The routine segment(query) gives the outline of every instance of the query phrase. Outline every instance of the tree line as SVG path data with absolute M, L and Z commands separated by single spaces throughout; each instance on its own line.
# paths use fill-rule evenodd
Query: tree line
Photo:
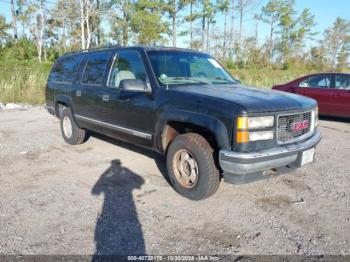
M 306 67 L 316 70 L 348 70 L 348 65 L 350 50 L 350 21 L 339 17 L 323 32 L 315 32 L 315 17 L 308 8 L 297 12 L 294 0 L 270 0 L 260 7 L 260 0 L 67 0 L 0 0 L 9 4 L 12 21 L 6 21 L 4 16 L 0 15 L 0 51 L 2 59 L 36 59 L 40 62 L 52 60 L 67 51 L 116 44 L 124 46 L 136 44 L 178 46 L 180 37 L 189 48 L 205 51 L 210 53 L 232 68 L 279 68 Z M 247 13 L 255 13 L 253 20 L 256 25 L 255 34 L 246 36 L 245 29 Z M 259 28 L 263 23 L 269 28 L 269 35 L 264 39 L 259 39 Z

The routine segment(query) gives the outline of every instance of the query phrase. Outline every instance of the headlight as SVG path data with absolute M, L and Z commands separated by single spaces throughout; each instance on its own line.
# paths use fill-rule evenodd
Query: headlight
M 249 141 L 268 140 L 274 139 L 273 138 L 274 136 L 273 131 L 258 131 L 256 132 L 250 132 L 249 135 Z
M 318 107 L 316 107 L 311 113 L 311 124 L 310 131 L 313 132 L 316 128 L 318 124 Z
M 254 130 L 268 128 L 272 128 L 274 125 L 274 116 L 249 117 L 245 116 L 237 117 L 237 122 L 236 143 L 248 143 L 249 141 L 268 140 L 273 139 L 274 135 L 273 130 L 265 131 L 256 131 L 252 132 L 249 130 Z
M 318 105 L 315 109 L 315 127 L 317 127 L 318 123 L 319 116 L 319 112 Z
M 249 117 L 248 120 L 248 128 L 251 129 L 265 128 L 269 127 L 273 127 L 274 123 L 274 117 L 272 116 L 265 116 L 263 117 Z
M 273 127 L 274 123 L 274 117 L 272 116 L 263 116 L 261 117 L 238 117 L 238 119 L 237 123 L 238 129 L 255 129 L 264 128 Z

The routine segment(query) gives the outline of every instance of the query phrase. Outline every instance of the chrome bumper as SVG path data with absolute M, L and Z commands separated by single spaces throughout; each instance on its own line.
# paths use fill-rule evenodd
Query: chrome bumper
M 224 181 L 236 183 L 231 180 L 237 180 L 243 182 L 247 180 L 248 183 L 252 180 L 257 180 L 263 178 L 269 178 L 263 176 L 263 172 L 267 170 L 288 166 L 291 167 L 301 167 L 301 156 L 303 152 L 316 146 L 321 139 L 321 133 L 317 130 L 315 134 L 306 141 L 271 149 L 259 151 L 260 152 L 243 153 L 226 150 L 220 150 L 219 155 L 219 160 L 220 166 L 224 173 Z

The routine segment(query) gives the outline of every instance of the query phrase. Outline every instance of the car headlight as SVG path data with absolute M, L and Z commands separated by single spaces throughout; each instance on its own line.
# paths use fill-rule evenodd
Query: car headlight
M 238 117 L 237 123 L 238 129 L 259 129 L 264 128 L 273 127 L 274 123 L 274 116 L 270 116 L 254 117 L 248 117 L 244 116 L 242 117 Z
M 274 139 L 273 138 L 274 136 L 273 131 L 257 131 L 255 132 L 249 132 L 249 141 L 268 140 Z
M 319 116 L 319 112 L 318 105 L 315 109 L 315 127 L 317 127 L 318 123 Z
M 310 131 L 313 132 L 316 128 L 318 124 L 318 107 L 315 108 L 315 109 L 311 111 L 311 126 Z
M 248 143 L 249 141 L 268 140 L 273 139 L 274 135 L 273 130 L 269 131 L 256 131 L 252 132 L 249 130 L 255 130 L 259 129 L 272 128 L 274 125 L 274 116 L 249 117 L 245 116 L 237 117 L 237 122 L 236 143 Z

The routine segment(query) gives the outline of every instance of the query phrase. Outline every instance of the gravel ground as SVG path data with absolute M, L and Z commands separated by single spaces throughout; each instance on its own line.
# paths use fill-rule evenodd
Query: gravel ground
M 12 111 L 0 112 L 0 254 L 134 254 L 138 253 L 157 254 L 284 254 L 305 254 L 309 255 L 330 254 L 350 254 L 350 195 L 349 191 L 350 181 L 350 122 L 332 119 L 321 120 L 319 124 L 323 138 L 317 149 L 316 162 L 284 176 L 239 186 L 222 183 L 216 195 L 204 201 L 194 202 L 179 196 L 168 184 L 164 177 L 164 160 L 155 153 L 100 136 L 91 137 L 84 145 L 72 146 L 65 144 L 60 134 L 58 120 L 41 108 L 34 108 L 24 111 Z

